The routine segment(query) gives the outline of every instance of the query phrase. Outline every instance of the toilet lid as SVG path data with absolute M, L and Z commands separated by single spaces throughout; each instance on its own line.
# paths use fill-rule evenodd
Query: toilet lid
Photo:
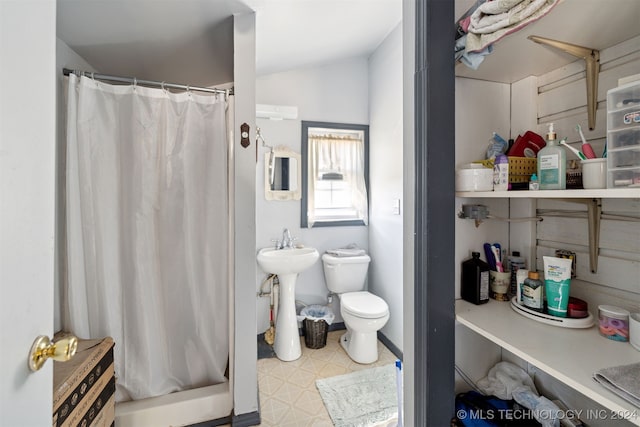
M 388 314 L 388 306 L 384 300 L 377 296 L 365 291 L 360 292 L 355 292 L 345 293 L 340 296 L 341 308 L 352 315 L 364 318 L 379 318 Z

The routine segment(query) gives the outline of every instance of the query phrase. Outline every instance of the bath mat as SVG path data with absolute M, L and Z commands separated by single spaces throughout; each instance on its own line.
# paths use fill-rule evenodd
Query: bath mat
M 362 370 L 347 374 L 317 380 L 316 385 L 335 426 L 342 427 L 352 427 L 395 426 L 397 417 L 396 370 L 394 364 Z

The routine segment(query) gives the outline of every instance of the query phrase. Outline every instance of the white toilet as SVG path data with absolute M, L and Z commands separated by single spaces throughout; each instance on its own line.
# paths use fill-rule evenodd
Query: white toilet
M 387 303 L 381 298 L 364 290 L 367 272 L 370 259 L 368 255 L 345 257 L 339 257 L 328 254 L 323 254 L 322 258 L 326 283 L 329 291 L 338 295 L 340 300 L 340 311 L 346 327 L 347 331 L 340 339 L 340 343 L 351 359 L 358 363 L 365 364 L 373 363 L 378 360 L 377 339 L 377 331 L 385 325 L 389 318 L 389 311 Z

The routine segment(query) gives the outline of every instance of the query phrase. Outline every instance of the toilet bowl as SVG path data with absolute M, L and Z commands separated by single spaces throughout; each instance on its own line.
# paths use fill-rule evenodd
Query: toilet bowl
M 346 327 L 347 331 L 340 339 L 341 345 L 350 358 L 358 363 L 367 364 L 373 363 L 378 360 L 377 331 L 385 325 L 389 318 L 388 304 L 381 298 L 364 290 L 366 276 L 370 259 L 368 255 L 349 257 L 338 257 L 324 253 L 322 257 L 326 283 L 329 290 L 338 295 L 340 302 L 340 311 Z

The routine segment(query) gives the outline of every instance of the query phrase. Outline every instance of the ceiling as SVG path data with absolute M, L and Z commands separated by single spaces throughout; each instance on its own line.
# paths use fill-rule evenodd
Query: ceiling
M 402 19 L 402 0 L 57 0 L 57 32 L 59 38 L 101 73 L 200 86 L 210 86 L 233 81 L 233 14 L 256 11 L 256 72 L 261 75 L 340 60 L 345 58 L 370 55 Z

